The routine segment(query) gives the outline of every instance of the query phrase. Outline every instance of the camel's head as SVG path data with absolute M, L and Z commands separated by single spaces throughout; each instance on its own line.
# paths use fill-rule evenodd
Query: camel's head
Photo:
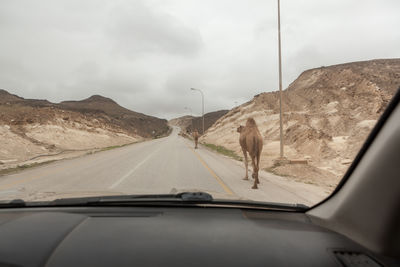
M 241 133 L 244 127 L 244 126 L 241 125 L 237 128 L 237 132 Z

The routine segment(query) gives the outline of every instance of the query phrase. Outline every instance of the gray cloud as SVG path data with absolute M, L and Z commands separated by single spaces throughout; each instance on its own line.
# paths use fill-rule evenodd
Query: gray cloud
M 200 94 L 189 90 L 190 86 L 201 88 L 205 93 L 206 111 L 231 108 L 237 103 L 246 102 L 261 91 L 272 91 L 278 88 L 277 28 L 276 1 L 186 0 L 117 0 L 113 1 L 99 0 L 59 0 L 23 1 L 5 0 L 0 2 L 0 87 L 22 96 L 30 98 L 45 98 L 56 102 L 69 99 L 82 99 L 94 94 L 100 94 L 112 98 L 122 105 L 133 110 L 166 118 L 186 114 L 184 106 L 190 106 L 195 114 L 201 113 Z M 338 0 L 281 1 L 282 15 L 282 45 L 284 88 L 305 69 L 360 60 L 400 57 L 400 33 L 397 29 L 400 24 L 400 0 L 390 0 L 383 2 L 376 0 L 353 1 Z
M 201 36 L 198 30 L 193 29 L 185 25 L 180 21 L 171 15 L 164 13 L 157 13 L 140 1 L 136 1 L 125 5 L 119 5 L 112 10 L 109 17 L 111 24 L 107 30 L 107 34 L 112 37 L 112 40 L 115 45 L 115 49 L 124 56 L 138 57 L 143 53 L 162 53 L 176 55 L 189 56 L 198 54 L 202 46 Z

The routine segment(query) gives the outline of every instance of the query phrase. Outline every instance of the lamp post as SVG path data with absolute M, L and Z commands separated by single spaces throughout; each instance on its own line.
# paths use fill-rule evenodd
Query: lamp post
M 199 91 L 201 93 L 202 99 L 202 134 L 204 134 L 204 96 L 203 92 L 199 89 L 193 88 L 189 88 L 194 91 Z
M 278 0 L 278 40 L 279 60 L 279 90 L 280 92 L 279 96 L 279 101 L 280 121 L 280 159 L 284 159 L 284 151 L 283 140 L 283 136 L 282 107 L 282 75 L 281 56 L 281 39 L 280 20 L 280 0 Z
M 191 129 L 192 127 L 191 131 L 193 131 L 193 120 L 192 109 L 188 107 L 184 107 L 185 111 L 186 109 L 190 111 L 191 119 Z

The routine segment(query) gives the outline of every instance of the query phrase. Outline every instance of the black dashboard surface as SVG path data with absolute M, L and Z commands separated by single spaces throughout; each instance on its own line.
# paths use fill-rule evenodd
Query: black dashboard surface
M 62 208 L 4 209 L 0 211 L 0 266 L 233 266 L 342 266 L 334 255 L 334 251 L 362 252 L 374 258 L 377 257 L 345 237 L 312 224 L 304 213 L 257 211 L 223 208 L 153 208 L 127 207 L 107 208 L 96 207 L 94 208 Z M 391 262 L 385 266 L 396 266 L 396 262 Z M 379 258 L 380 263 L 386 259 Z

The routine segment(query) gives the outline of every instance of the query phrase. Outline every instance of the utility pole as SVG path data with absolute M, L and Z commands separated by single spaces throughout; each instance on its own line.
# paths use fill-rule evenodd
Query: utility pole
M 280 121 L 280 159 L 284 159 L 284 149 L 283 130 L 283 124 L 282 119 L 283 121 L 282 114 L 282 78 L 281 49 L 281 39 L 280 20 L 280 0 L 278 0 L 278 37 L 279 57 L 279 90 L 280 92 L 279 97 L 279 101 Z
M 194 88 L 191 88 L 191 90 L 195 91 L 199 91 L 201 93 L 202 99 L 202 134 L 204 134 L 204 95 L 202 91 L 202 90 Z

